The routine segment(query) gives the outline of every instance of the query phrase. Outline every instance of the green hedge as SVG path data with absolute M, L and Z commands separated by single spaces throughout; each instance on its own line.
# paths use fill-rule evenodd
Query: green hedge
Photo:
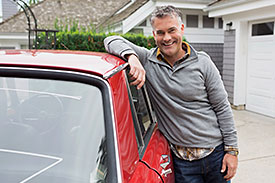
M 95 33 L 91 32 L 81 32 L 77 31 L 73 32 L 63 31 L 65 32 L 57 32 L 56 35 L 56 49 L 65 50 L 79 50 L 88 51 L 105 52 L 103 41 L 107 36 L 114 35 L 114 34 Z M 150 49 L 155 46 L 155 42 L 153 36 L 146 37 L 146 36 L 139 34 L 125 34 L 121 36 L 136 44 L 137 45 Z M 37 45 L 38 43 L 38 49 L 53 49 L 54 41 L 54 37 L 52 33 L 48 35 L 49 40 L 47 45 L 45 40 L 46 34 L 41 32 L 38 36 Z

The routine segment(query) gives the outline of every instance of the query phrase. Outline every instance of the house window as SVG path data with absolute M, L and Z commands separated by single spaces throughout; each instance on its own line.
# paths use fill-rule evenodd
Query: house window
M 198 15 L 186 15 L 187 27 L 193 27 L 197 28 L 198 26 Z
M 143 29 L 144 28 L 134 28 L 129 31 L 130 33 L 139 34 L 144 34 Z
M 28 45 L 20 45 L 20 49 L 28 49 Z
M 145 20 L 140 24 L 138 25 L 140 26 L 146 26 L 146 20 Z
M 258 36 L 269 35 L 273 35 L 274 33 L 274 22 L 264 22 L 266 23 L 252 24 L 252 36 Z
M 222 29 L 223 27 L 223 22 L 222 18 L 219 18 L 218 21 L 218 25 L 219 29 Z
M 203 16 L 203 28 L 214 28 L 214 18 L 210 18 L 207 16 Z

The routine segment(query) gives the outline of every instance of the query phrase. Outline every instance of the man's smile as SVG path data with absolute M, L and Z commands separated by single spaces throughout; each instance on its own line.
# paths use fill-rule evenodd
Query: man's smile
M 176 41 L 172 41 L 170 42 L 164 43 L 166 42 L 162 43 L 163 46 L 168 47 L 172 46 L 175 42 L 176 44 Z

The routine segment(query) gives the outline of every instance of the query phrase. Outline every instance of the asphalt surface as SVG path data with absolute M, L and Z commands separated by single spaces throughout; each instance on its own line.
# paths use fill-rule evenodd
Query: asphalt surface
M 231 183 L 275 183 L 275 122 L 275 118 L 265 116 L 251 112 L 243 110 L 237 111 L 238 110 L 233 110 L 236 127 L 237 128 L 240 152 L 239 157 L 239 164 L 236 176 L 232 179 Z

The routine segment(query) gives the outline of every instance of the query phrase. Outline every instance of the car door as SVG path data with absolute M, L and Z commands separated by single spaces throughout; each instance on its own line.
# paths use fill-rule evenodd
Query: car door
M 138 179 L 137 183 L 142 181 L 149 182 L 159 182 L 170 183 L 174 182 L 174 176 L 173 167 L 169 145 L 166 139 L 158 129 L 157 125 L 156 118 L 152 109 L 145 85 L 138 91 L 135 86 L 130 85 L 128 79 L 128 88 L 129 96 L 134 124 L 139 153 L 139 159 L 140 157 L 139 165 L 131 181 L 132 182 L 136 182 L 135 179 Z

